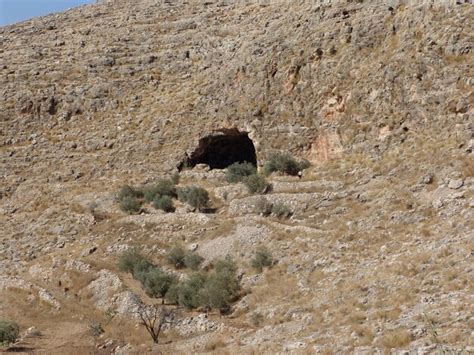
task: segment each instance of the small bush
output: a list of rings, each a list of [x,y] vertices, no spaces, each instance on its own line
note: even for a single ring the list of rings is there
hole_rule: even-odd
[[[253,268],[255,268],[258,272],[262,272],[264,267],[270,267],[273,263],[273,259],[271,253],[265,248],[261,248],[256,251],[255,257],[251,260],[251,264]]]
[[[178,198],[180,201],[188,203],[192,207],[201,211],[205,210],[209,205],[209,195],[208,191],[203,188],[199,187],[191,186],[193,187],[185,187],[178,190]]]
[[[268,160],[264,165],[264,173],[267,175],[277,171],[282,173],[294,176],[298,175],[298,172],[303,170],[311,166],[307,160],[298,161],[288,153],[280,153],[274,153],[270,156]]]
[[[187,251],[181,246],[174,246],[170,251],[166,257],[167,261],[177,269],[185,267],[189,268],[193,270],[197,270],[202,262],[203,262],[204,258],[197,254],[193,252]]]
[[[118,261],[118,267],[120,271],[131,273],[135,279],[141,283],[147,295],[151,297],[164,297],[171,286],[175,281],[174,276],[167,274],[144,257],[137,248],[133,248],[124,252],[120,257]]]
[[[214,266],[214,270],[219,273],[224,273],[235,274],[237,270],[237,267],[235,263],[232,258],[228,257],[225,258],[217,261],[215,265]]]
[[[186,267],[191,269],[192,270],[197,270],[200,268],[199,267],[204,260],[204,258],[198,254],[193,252],[189,252],[185,257],[184,259],[184,263]]]
[[[253,194],[256,193],[264,193],[268,191],[270,186],[269,184],[264,177],[260,175],[255,174],[245,178],[243,181],[247,188],[249,192]]]
[[[153,206],[155,209],[159,209],[164,211],[167,212],[173,212],[174,210],[173,202],[171,198],[170,197],[166,195],[163,196],[157,195],[153,201]]]
[[[412,335],[408,330],[401,328],[394,330],[384,333],[380,340],[381,345],[386,348],[391,349],[401,348],[409,344],[413,339]]]
[[[176,281],[174,276],[167,273],[155,266],[155,267],[137,274],[135,278],[141,282],[145,292],[149,297],[165,297],[165,296],[172,284],[174,284]]]
[[[226,178],[227,182],[231,183],[235,183],[243,181],[247,176],[256,175],[257,171],[256,167],[252,164],[247,162],[241,163],[237,162],[227,167]]]
[[[156,184],[152,185],[144,186],[143,191],[144,197],[147,202],[151,202],[155,200],[157,196],[163,196],[176,197],[176,192],[175,183],[170,179],[160,179]]]
[[[172,181],[174,185],[177,185],[178,184],[180,180],[180,176],[178,172],[177,172],[171,177],[171,181]]]
[[[120,189],[117,195],[117,198],[119,202],[119,206],[122,211],[129,214],[132,214],[140,212],[142,203],[140,199],[143,197],[143,192],[139,189],[137,189],[128,185],[123,185]]]
[[[15,322],[4,320],[0,320],[0,344],[3,345],[8,345],[13,343],[18,339],[19,335],[19,327]]]
[[[166,294],[166,299],[171,303],[178,304],[187,308],[192,309],[202,307],[209,309],[217,308],[221,310],[226,310],[237,297],[240,290],[240,285],[236,273],[237,269],[235,263],[230,259],[225,259],[217,262],[213,270],[209,274],[197,273],[191,276],[188,280],[172,285]]]
[[[220,348],[222,348],[226,346],[226,344],[223,338],[221,337],[215,337],[208,340],[204,347],[204,350],[207,352],[213,352]]]
[[[175,245],[169,252],[166,257],[167,262],[172,265],[177,269],[185,267],[185,262],[186,252],[184,248],[178,245]]]
[[[292,215],[292,211],[291,210],[288,206],[282,203],[277,203],[272,206],[272,213],[278,218],[288,218]]]
[[[141,202],[138,198],[129,196],[127,196],[120,200],[120,202],[119,206],[122,211],[126,213],[131,214],[139,213],[141,209]]]
[[[132,272],[131,272],[135,279],[136,278],[137,280],[137,275],[139,275],[141,273],[147,272],[155,267],[151,262],[145,259],[143,259],[138,261],[134,264]]]
[[[105,332],[101,324],[102,323],[94,322],[90,324],[89,325],[89,332],[92,337],[96,339],[97,338],[99,337]]]
[[[299,161],[299,165],[300,171],[307,169],[311,166],[311,164],[307,159],[303,159]]]
[[[120,202],[126,198],[142,198],[143,196],[143,192],[139,189],[137,189],[128,185],[125,185],[120,188],[117,197]]]
[[[227,258],[219,261],[215,266],[215,269],[211,272],[203,287],[199,292],[200,305],[207,309],[212,309],[214,308],[222,310],[226,310],[236,298],[240,289],[240,285],[236,274],[237,268],[232,259]]]
[[[134,247],[127,250],[122,253],[118,260],[117,265],[118,269],[123,272],[133,273],[136,266],[141,263],[147,262],[146,258],[142,255],[139,249]]]
[[[272,203],[268,201],[265,197],[262,197],[258,199],[255,206],[255,212],[263,216],[269,216],[272,212],[272,207],[273,207]]]
[[[166,295],[166,299],[171,303],[177,304],[187,308],[192,309],[196,308],[200,306],[199,294],[199,290],[203,287],[206,282],[207,278],[205,274],[199,273],[193,275],[185,281],[172,285]]]

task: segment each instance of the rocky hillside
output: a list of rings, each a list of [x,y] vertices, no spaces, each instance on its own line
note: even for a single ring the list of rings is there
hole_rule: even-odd
[[[0,319],[15,319],[24,335],[14,350],[44,353],[206,353],[350,353],[474,351],[472,313],[474,173],[474,65],[474,7],[470,4],[437,5],[393,4],[377,0],[339,1],[334,5],[308,1],[188,1],[119,0],[107,1],[0,28]],[[155,263],[164,265],[165,255],[176,242],[197,251],[207,263],[230,254],[237,263],[242,292],[227,315],[181,310],[175,324],[165,329],[162,342],[154,346],[133,313],[138,304],[159,302],[145,295],[138,281],[117,269],[117,259],[128,247],[139,246]],[[174,213],[163,213],[146,204],[140,214],[128,215],[120,210],[116,198],[121,185],[141,186],[180,172],[179,186],[197,185],[209,190],[213,213],[196,212],[178,201]],[[228,184],[223,169],[208,169],[250,156],[260,168],[274,151],[285,151],[312,164],[300,178],[274,173],[267,178],[273,188],[262,197],[270,205],[286,206],[289,218],[261,213],[262,196],[249,193],[243,184]],[[274,265],[259,272],[250,266],[256,250],[264,245],[274,257]],[[88,329],[93,322],[100,322],[106,332],[95,340]],[[185,279],[185,272],[170,270]]]

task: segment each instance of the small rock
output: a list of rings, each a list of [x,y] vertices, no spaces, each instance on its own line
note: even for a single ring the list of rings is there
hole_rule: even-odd
[[[196,170],[205,171],[209,171],[210,169],[209,165],[205,164],[196,164],[195,168]]]
[[[430,173],[429,173],[425,175],[421,178],[420,183],[425,184],[431,184],[433,182],[434,174]]]
[[[433,207],[437,209],[441,208],[442,206],[443,208],[444,203],[440,200],[435,200],[432,204]]]
[[[115,63],[116,63],[114,58],[106,58],[102,60],[102,65],[111,67],[115,65]]]
[[[84,257],[92,254],[97,250],[97,246],[91,246],[93,247],[86,248],[81,254],[82,257]]]
[[[300,266],[295,264],[289,264],[287,268],[287,272],[288,274],[292,274],[296,272],[300,269]]]
[[[448,188],[456,190],[462,187],[464,183],[462,179],[451,179],[448,184]]]
[[[42,334],[36,327],[32,326],[33,327],[28,328],[25,333],[25,337],[29,338],[30,337],[38,337],[42,335]]]

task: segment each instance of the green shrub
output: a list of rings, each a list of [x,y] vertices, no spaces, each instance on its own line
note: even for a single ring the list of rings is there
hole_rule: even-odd
[[[167,212],[173,212],[174,210],[173,202],[171,198],[169,196],[165,195],[163,196],[157,195],[153,201],[153,206],[155,209],[159,209],[164,211]]]
[[[137,275],[141,274],[139,273],[147,272],[155,267],[151,262],[145,259],[141,259],[134,264],[132,272],[131,272],[134,278],[137,278]]]
[[[172,285],[166,294],[166,298],[168,302],[182,306],[187,308],[192,309],[196,308],[200,306],[199,290],[202,289],[207,279],[206,275],[202,273],[198,273],[193,275],[188,279],[182,282]]]
[[[226,257],[226,258],[218,260],[215,264],[214,266],[214,270],[219,273],[224,273],[235,274],[237,270],[237,267],[233,259],[229,257]]]
[[[240,287],[239,281],[236,275],[237,268],[232,259],[225,259],[220,261],[215,265],[215,269],[209,275],[203,287],[199,292],[199,301],[201,306],[207,309],[212,309],[214,308],[222,310],[226,310],[237,297]]]
[[[199,267],[204,260],[204,258],[198,254],[193,252],[189,252],[185,257],[184,259],[184,263],[186,267],[191,269],[193,270],[197,270],[200,268]]]
[[[119,202],[119,206],[122,211],[129,214],[132,214],[140,212],[142,203],[141,199],[143,196],[143,192],[139,189],[137,189],[128,185],[123,185],[120,189],[117,195],[117,198]]]
[[[273,172],[280,172],[286,174],[295,176],[299,174],[297,173],[309,167],[310,163],[306,160],[298,161],[288,153],[282,153],[280,152],[271,154],[268,160],[264,165],[264,171],[265,175],[269,175]]]
[[[158,267],[154,265],[142,255],[137,248],[131,248],[123,253],[118,260],[118,267],[120,271],[131,273],[135,279],[141,283],[147,295],[151,297],[164,297],[166,293],[175,281],[175,277],[163,271]]]
[[[303,159],[299,161],[299,165],[300,171],[307,169],[311,166],[311,164],[307,159]]]
[[[15,322],[4,320],[0,320],[0,344],[3,345],[8,345],[15,342],[18,339],[19,335],[19,327]]]
[[[141,201],[135,197],[133,197],[127,196],[129,197],[124,197],[120,202],[119,206],[122,211],[129,214],[134,214],[140,212],[141,208]]]
[[[176,192],[175,183],[170,179],[160,179],[156,184],[144,186],[143,191],[144,197],[147,202],[151,202],[155,200],[157,196],[163,196],[176,197]]]
[[[208,191],[203,188],[199,187],[192,186],[190,187],[185,187],[178,190],[178,198],[180,201],[188,203],[192,207],[201,211],[205,210],[209,205],[209,196]]]
[[[217,262],[212,271],[208,274],[198,273],[195,274],[185,281],[178,283],[172,285],[166,294],[166,298],[169,302],[183,306],[189,309],[203,307],[209,310],[215,308],[222,310],[227,309],[230,305],[237,297],[240,290],[240,284],[236,274],[237,269],[235,263],[230,259],[225,259]]]
[[[166,257],[167,261],[176,268],[181,268],[185,267],[189,268],[193,270],[197,270],[202,262],[205,259],[196,253],[190,251],[186,251],[182,246],[177,245],[170,250]]]
[[[117,195],[118,200],[121,201],[125,199],[126,198],[142,198],[143,196],[143,192],[139,189],[137,189],[128,185],[123,185],[120,189]]]
[[[247,188],[249,192],[253,194],[256,193],[264,193],[268,191],[270,187],[269,183],[267,182],[265,178],[261,175],[254,174],[245,178],[243,181]]]
[[[204,308],[209,310],[214,309],[225,309],[230,305],[231,301],[231,295],[227,287],[226,283],[227,279],[218,274],[213,274],[199,291],[198,298],[200,306]]]
[[[165,296],[165,300],[169,303],[171,304],[178,305],[179,303],[179,296],[181,292],[182,282],[178,282],[171,285]]]
[[[289,218],[292,214],[292,212],[288,206],[282,203],[277,203],[272,206],[272,213],[278,218]]]
[[[89,333],[93,338],[97,338],[99,337],[105,332],[101,324],[102,323],[94,322],[90,324],[89,325]]]
[[[177,269],[185,267],[185,262],[186,252],[184,248],[178,245],[175,245],[169,252],[166,257],[167,262],[172,265]]]
[[[180,175],[177,171],[171,178],[171,180],[175,186],[176,185],[179,183],[180,179]]]
[[[269,216],[272,212],[272,207],[273,207],[272,203],[268,201],[265,197],[262,197],[258,199],[255,206],[255,212],[262,215],[263,216]]]
[[[270,252],[265,248],[259,248],[256,252],[255,257],[251,260],[251,264],[253,268],[255,268],[258,272],[262,272],[263,268],[264,267],[268,267],[272,265],[273,263],[273,259]]]
[[[231,183],[235,183],[243,181],[247,177],[253,175],[257,173],[256,167],[252,164],[247,162],[241,163],[237,162],[227,167],[226,178],[227,182]]]
[[[141,271],[149,267],[151,264],[141,253],[139,249],[134,247],[127,250],[122,253],[118,260],[117,265],[118,269],[123,272],[128,272],[133,274],[136,271]]]
[[[136,279],[140,281],[143,287],[146,294],[150,297],[165,297],[166,294],[171,286],[171,285],[175,283],[175,278],[174,276],[163,271],[159,268],[155,266],[145,271],[140,272],[134,275]]]

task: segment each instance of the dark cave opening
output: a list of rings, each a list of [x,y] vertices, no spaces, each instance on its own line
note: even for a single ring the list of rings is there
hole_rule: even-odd
[[[193,167],[198,164],[206,164],[212,169],[223,169],[236,162],[248,162],[257,167],[257,160],[255,147],[247,132],[241,132],[235,129],[230,130],[223,130],[218,133],[201,138],[198,146],[187,159],[180,164],[179,170],[185,167]]]

